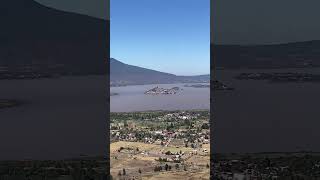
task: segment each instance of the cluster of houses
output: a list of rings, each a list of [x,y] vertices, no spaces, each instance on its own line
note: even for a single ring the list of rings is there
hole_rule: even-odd
[[[199,117],[199,114],[198,113],[194,113],[186,112],[182,111],[182,112],[169,113],[163,116],[164,119],[174,118],[180,120],[178,119],[183,120],[189,120],[194,119]]]
[[[190,147],[197,148],[202,144],[209,144],[210,142],[209,136],[209,131],[205,131],[196,133],[192,133],[188,135],[187,136],[188,131],[181,130],[173,131],[164,130],[160,131],[161,130],[151,131],[145,131],[141,130],[137,131],[132,131],[120,132],[120,130],[111,130],[111,140],[115,142],[116,141],[142,142],[145,143],[150,144],[154,144],[158,145],[167,146],[170,144],[173,144],[172,141],[176,141],[181,142],[175,146],[183,147],[187,144],[191,145],[190,146]],[[195,141],[191,142],[192,141],[188,140],[188,136],[192,136]]]
[[[203,148],[203,144],[210,144],[210,129],[200,129],[204,121],[198,119],[207,115],[207,114],[204,115],[199,112],[181,112],[170,112],[157,117],[153,117],[152,119],[132,120],[127,119],[125,120],[113,120],[111,124],[111,141],[115,142],[120,141],[135,142],[139,142],[156,145],[163,147],[161,151],[152,152],[144,151],[138,151],[133,148],[121,148],[119,156],[124,153],[124,154],[131,154],[133,159],[135,155],[139,154],[143,156],[154,157],[157,161],[169,163],[180,163],[194,155],[209,155],[209,149]],[[151,122],[159,125],[159,128],[155,125],[152,127],[146,127],[145,122]],[[162,128],[167,126],[165,125],[171,126],[173,121],[173,128]],[[173,153],[165,149],[171,149],[171,147],[175,149]],[[185,148],[188,148],[187,152]]]
[[[116,141],[130,141],[134,142],[138,141],[146,143],[159,143],[159,141],[162,141],[161,144],[166,144],[169,140],[174,138],[183,139],[183,138],[187,139],[191,136],[199,142],[207,144],[209,141],[209,130],[199,130],[202,132],[196,132],[196,130],[191,131],[187,129],[180,129],[181,125],[185,125],[185,120],[190,120],[198,118],[201,115],[197,113],[183,112],[177,112],[173,113],[169,113],[163,116],[150,120],[146,121],[159,121],[159,123],[167,123],[168,120],[180,125],[174,125],[171,122],[172,129],[154,129],[146,127],[142,128],[137,128],[138,125],[133,121],[118,121],[120,122],[115,121],[110,124],[111,136],[111,140]]]

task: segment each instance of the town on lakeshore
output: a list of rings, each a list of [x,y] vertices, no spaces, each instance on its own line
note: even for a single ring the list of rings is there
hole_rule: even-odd
[[[190,179],[209,179],[210,171],[210,135],[209,118],[210,114],[208,110],[191,110],[187,111],[157,111],[139,112],[111,113],[110,118],[110,144],[110,152],[111,172],[112,178],[126,180],[133,179],[137,180],[142,179],[179,179],[188,177]]]

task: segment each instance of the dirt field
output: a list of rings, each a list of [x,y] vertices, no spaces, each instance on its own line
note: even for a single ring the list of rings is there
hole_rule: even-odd
[[[210,158],[209,153],[201,153],[203,149],[210,149],[210,146],[208,145],[203,146],[203,148],[199,149],[199,153],[196,155],[189,154],[195,151],[191,148],[179,147],[163,147],[159,145],[141,143],[137,142],[124,142],[120,141],[120,142],[113,143],[110,145],[111,149],[111,173],[114,179],[125,180],[133,179],[138,180],[160,180],[164,179],[167,180],[171,179],[196,180],[209,180],[209,169],[206,164],[210,164],[209,162]],[[162,151],[163,153],[168,151],[173,152],[173,153],[182,151],[189,155],[184,156],[187,157],[184,164],[169,162],[160,162],[155,160],[163,155]],[[154,168],[157,166],[165,166],[165,163],[169,165],[173,168],[169,171],[154,172]],[[125,148],[130,148],[134,149],[139,148],[139,152],[121,152],[117,151],[122,147]],[[123,176],[123,168],[125,168],[126,173]],[[179,164],[179,168],[175,168],[176,164]],[[121,175],[118,175],[120,171]]]

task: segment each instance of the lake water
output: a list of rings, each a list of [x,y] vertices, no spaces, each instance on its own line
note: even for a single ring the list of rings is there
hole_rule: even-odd
[[[106,120],[108,116],[107,98],[106,93],[107,81],[107,77],[90,76],[92,77],[70,77],[55,79],[23,80],[0,80],[0,99],[14,99],[22,101],[24,104],[12,108],[0,109],[0,160],[9,159],[9,160],[30,158],[35,159],[60,159],[74,157],[78,157],[81,155],[103,155],[106,149]]]
[[[136,111],[159,110],[179,110],[202,109],[210,109],[210,88],[202,88],[184,87],[185,84],[155,84],[153,85],[139,85],[135,86],[113,87],[110,88],[111,93],[118,93],[118,95],[111,96],[110,101],[110,106],[111,112],[127,112]],[[144,94],[144,92],[157,86],[163,88],[169,88],[178,87],[183,89],[176,94],[168,95],[148,95]]]
[[[101,154],[107,144],[105,123],[108,116],[105,91],[107,79],[103,77],[68,77],[70,78],[33,80],[22,80],[0,81],[0,99],[17,99],[26,103],[21,106],[0,110],[0,136],[1,148],[0,159],[13,159],[34,158],[39,159],[69,157],[79,156],[79,154]],[[307,150],[320,151],[320,130],[320,114],[319,110],[320,100],[320,83],[269,83],[264,81],[242,80],[236,80],[232,78],[242,72],[299,72],[320,73],[320,69],[288,69],[284,70],[217,70],[218,79],[234,88],[234,91],[216,91],[213,95],[214,112],[212,121],[214,137],[214,150],[220,152],[234,152],[291,151]],[[161,84],[159,85],[149,85],[118,87],[112,87],[111,92],[120,94],[110,97],[110,107],[112,112],[158,110],[210,109],[210,95],[209,88],[200,88],[184,87],[185,84]],[[145,95],[144,92],[156,86],[170,88],[177,86],[184,90],[174,95]]]
[[[214,149],[218,152],[255,152],[290,151],[310,150],[315,151],[320,151],[320,145],[319,141],[320,137],[320,112],[319,108],[320,104],[320,83],[269,83],[265,81],[243,80],[237,80],[232,77],[243,72],[304,72],[320,74],[320,68],[312,69],[257,70],[221,70],[217,71],[217,76],[219,80],[235,88],[235,91],[224,92],[218,91],[213,94],[214,114],[213,124],[214,141]]]

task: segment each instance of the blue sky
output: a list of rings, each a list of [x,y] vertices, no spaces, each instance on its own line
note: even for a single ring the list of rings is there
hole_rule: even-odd
[[[125,63],[179,75],[191,75],[210,74],[210,0],[111,0],[111,57],[115,58]]]

